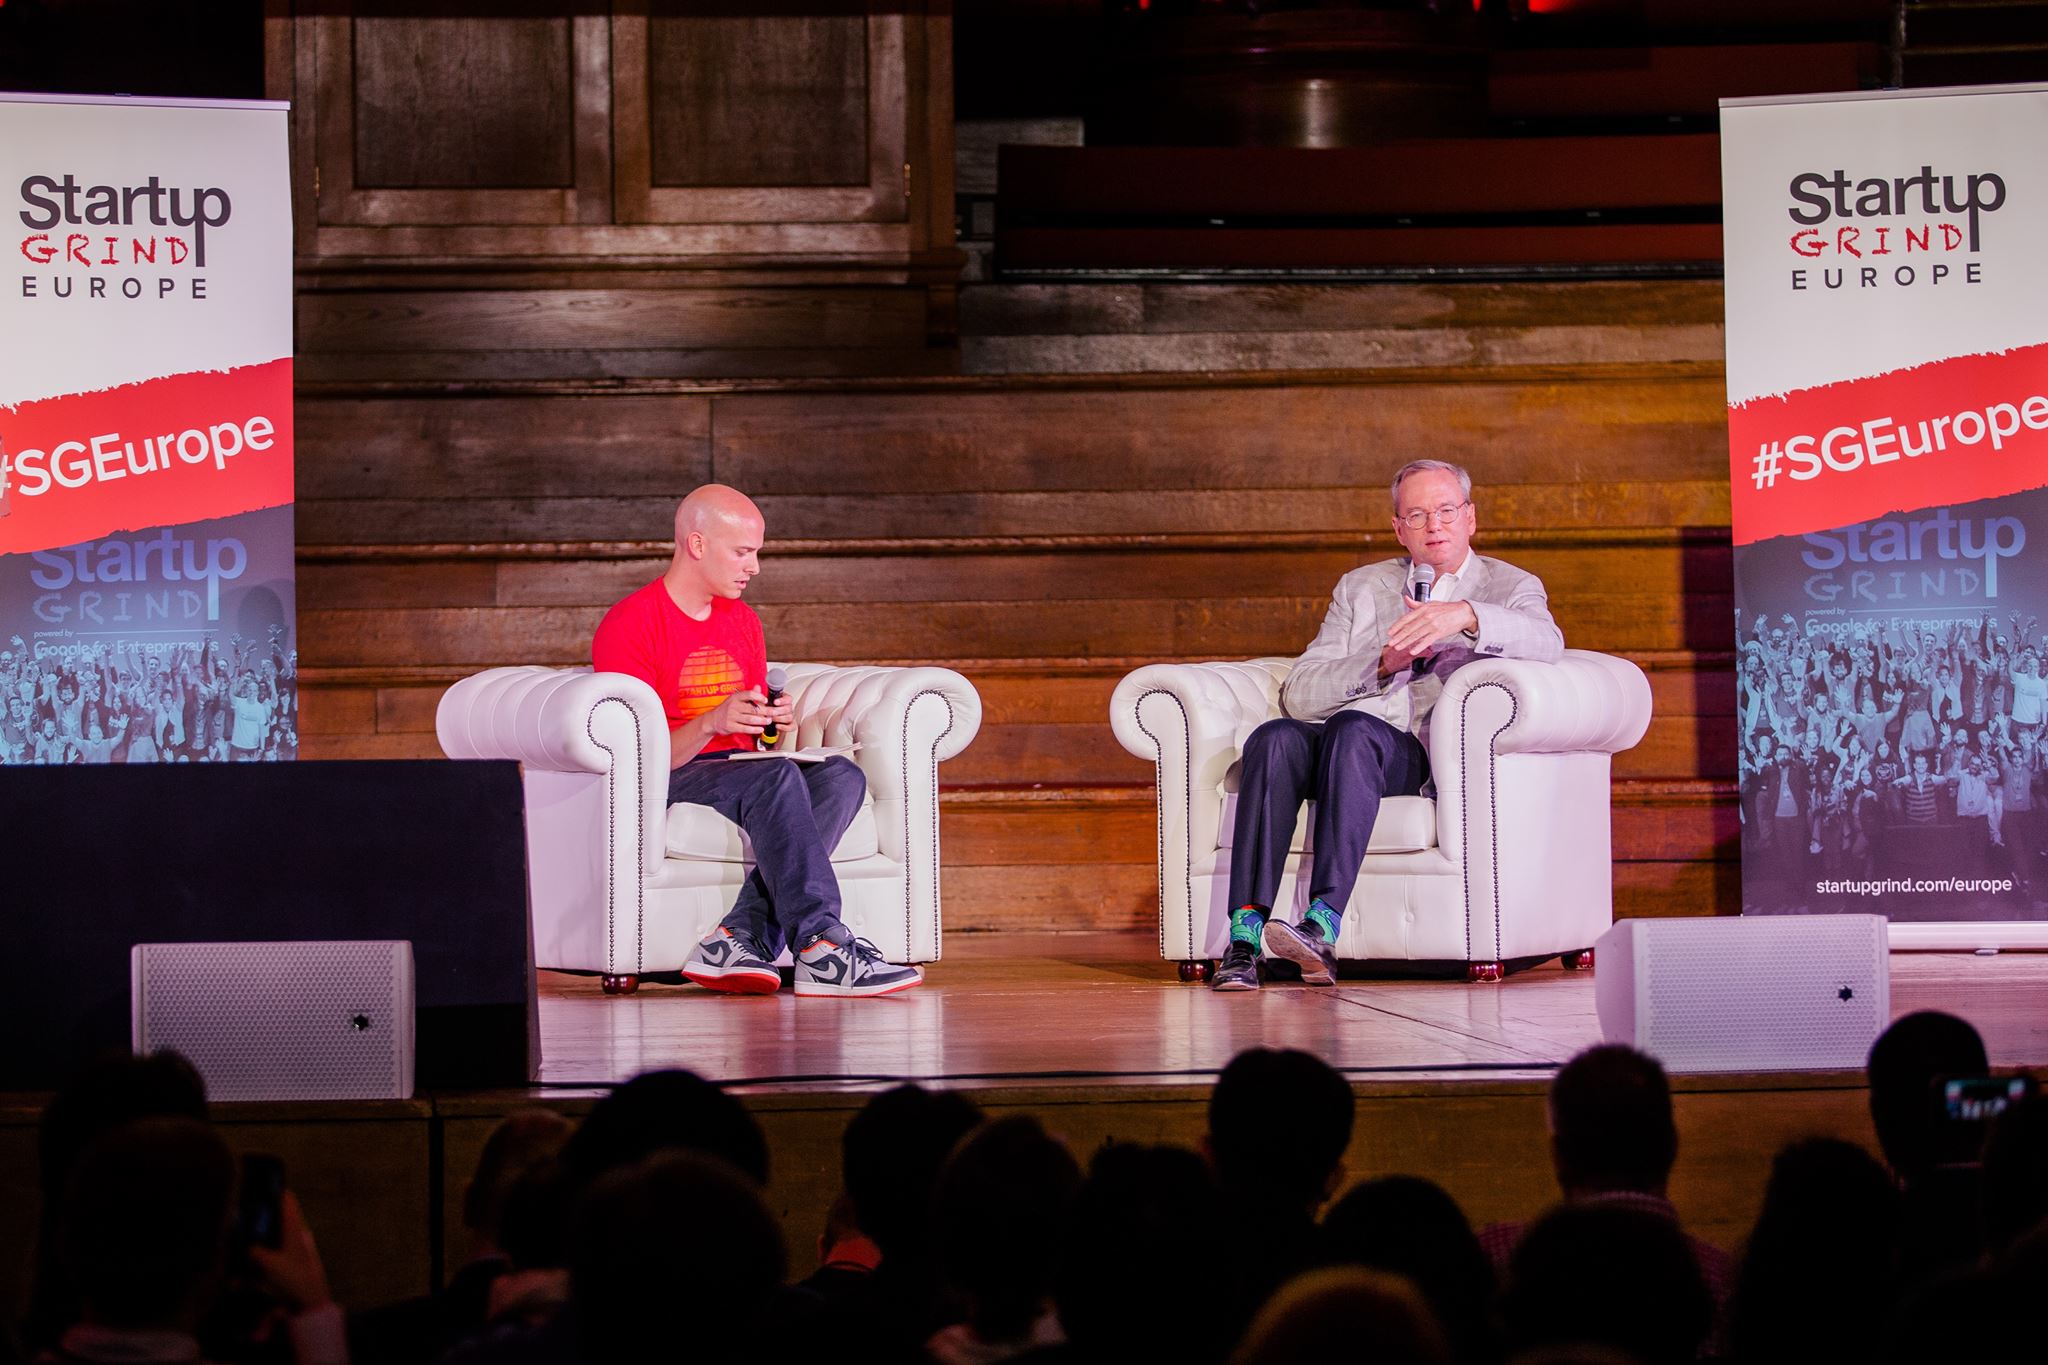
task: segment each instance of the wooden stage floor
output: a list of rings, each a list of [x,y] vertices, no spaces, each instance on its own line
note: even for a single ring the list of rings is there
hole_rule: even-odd
[[[930,968],[926,985],[900,995],[867,1000],[716,996],[692,985],[646,985],[633,997],[604,998],[594,979],[543,972],[540,991],[544,1086],[603,1086],[652,1068],[681,1067],[762,1093],[861,1090],[909,1079],[961,1087],[1201,1084],[1248,1046],[1294,1046],[1322,1056],[1360,1082],[1538,1080],[1599,1037],[1591,973],[1567,973],[1553,962],[1484,987],[1457,981],[1342,981],[1331,989],[1272,984],[1256,993],[1222,994],[1180,983],[1148,934],[949,934],[946,959]],[[1893,954],[1893,1014],[1934,1007],[1962,1014],[1983,1032],[1995,1066],[2048,1064],[2048,954]]]

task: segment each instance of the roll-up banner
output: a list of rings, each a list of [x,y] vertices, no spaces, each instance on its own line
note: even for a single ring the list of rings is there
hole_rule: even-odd
[[[2048,164],[2048,86],[2012,86],[1722,102],[1728,387],[1744,907],[1746,913],[1884,913],[1894,947],[2048,946],[2048,787],[2043,787],[2048,681]]]
[[[294,757],[297,750],[292,391],[292,238],[285,104],[0,94],[0,392],[0,763],[248,761]]]

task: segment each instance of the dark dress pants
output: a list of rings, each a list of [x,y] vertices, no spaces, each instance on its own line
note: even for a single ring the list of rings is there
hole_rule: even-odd
[[[732,761],[713,756],[696,758],[671,772],[667,802],[707,805],[744,830],[752,844],[756,863],[722,925],[752,940],[770,960],[788,946],[794,952],[840,921],[840,894],[829,856],[861,807],[866,788],[864,774],[851,760],[839,755],[815,764],[783,759]]]
[[[1230,875],[1230,906],[1274,905],[1301,803],[1315,800],[1311,893],[1341,915],[1350,901],[1382,798],[1420,793],[1430,774],[1427,753],[1416,737],[1364,711],[1342,711],[1321,724],[1283,718],[1265,722],[1248,737],[1242,753]]]

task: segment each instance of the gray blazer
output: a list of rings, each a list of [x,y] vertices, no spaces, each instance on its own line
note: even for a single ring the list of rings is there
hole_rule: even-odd
[[[1341,578],[1316,638],[1296,662],[1280,691],[1281,708],[1293,719],[1318,723],[1347,708],[1369,712],[1427,742],[1428,717],[1451,673],[1477,658],[1500,657],[1555,662],[1564,649],[1561,631],[1550,616],[1544,584],[1532,574],[1475,552],[1464,575],[1451,587],[1451,599],[1470,602],[1478,619],[1478,633],[1439,643],[1428,672],[1417,676],[1405,672],[1381,684],[1377,673],[1389,626],[1407,612],[1403,602],[1411,560],[1404,557],[1362,567]]]

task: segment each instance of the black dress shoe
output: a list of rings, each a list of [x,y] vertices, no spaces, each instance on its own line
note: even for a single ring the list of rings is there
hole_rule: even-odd
[[[1318,926],[1312,923],[1289,925],[1277,919],[1269,919],[1263,928],[1262,943],[1266,954],[1293,962],[1300,966],[1302,982],[1307,985],[1326,986],[1334,984],[1336,972],[1336,956],[1333,945],[1324,939]]]
[[[1211,989],[1219,991],[1246,991],[1260,989],[1257,949],[1253,945],[1233,940],[1211,975]]]

